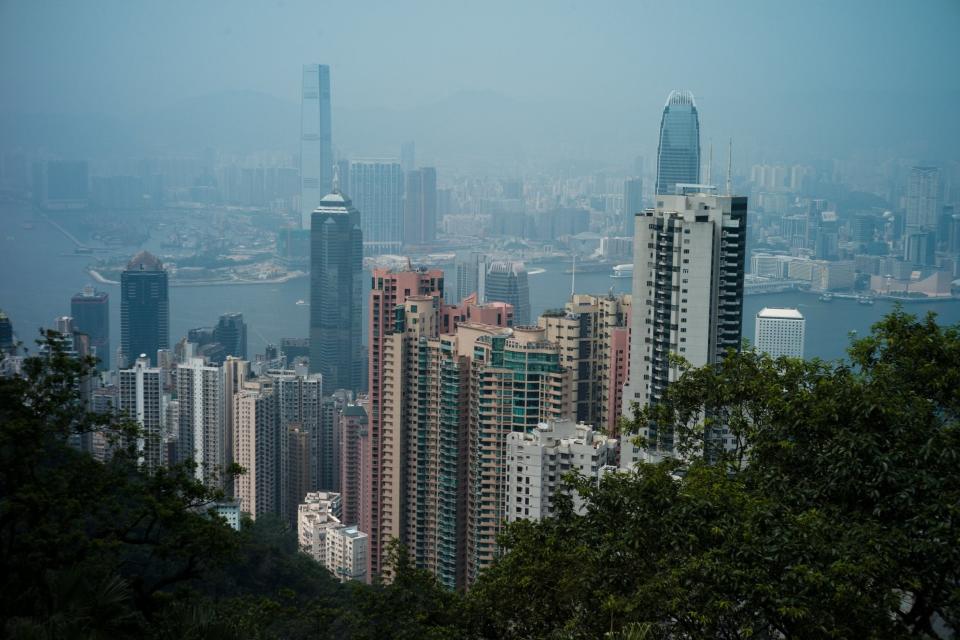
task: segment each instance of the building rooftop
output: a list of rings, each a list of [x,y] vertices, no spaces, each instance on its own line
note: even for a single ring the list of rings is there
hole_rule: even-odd
[[[758,318],[783,319],[791,319],[802,320],[803,316],[797,309],[779,308],[768,308],[764,307],[757,315]]]
[[[160,260],[150,252],[146,251],[141,251],[131,259],[126,268],[127,271],[158,271],[163,270],[163,266]]]

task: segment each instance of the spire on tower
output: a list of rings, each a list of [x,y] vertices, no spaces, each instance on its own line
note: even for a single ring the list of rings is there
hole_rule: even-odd
[[[339,175],[339,165],[335,163],[333,167],[332,192],[333,193],[340,193],[339,184],[340,180]]]

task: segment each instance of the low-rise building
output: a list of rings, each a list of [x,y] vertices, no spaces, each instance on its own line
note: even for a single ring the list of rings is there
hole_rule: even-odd
[[[574,471],[590,479],[599,480],[605,467],[616,464],[618,440],[597,432],[589,425],[566,419],[544,422],[531,432],[511,432],[507,438],[506,518],[511,522],[522,519],[537,520],[554,515],[554,499],[561,487],[564,475]],[[575,508],[579,511],[582,507],[581,497],[574,493]]]

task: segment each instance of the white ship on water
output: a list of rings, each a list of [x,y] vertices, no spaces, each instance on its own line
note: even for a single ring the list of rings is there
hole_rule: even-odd
[[[610,277],[615,278],[632,278],[634,266],[631,262],[627,264],[623,264],[617,265],[613,267],[613,271]]]

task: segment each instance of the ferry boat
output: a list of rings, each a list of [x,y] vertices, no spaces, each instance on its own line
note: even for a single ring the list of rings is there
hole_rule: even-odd
[[[298,306],[303,306],[307,304],[303,299],[298,299],[295,304]]]
[[[825,292],[819,296],[818,300],[822,302],[832,302],[833,298],[832,294],[828,292]]]
[[[623,264],[617,265],[613,267],[613,272],[610,277],[615,278],[631,278],[633,274],[634,266],[631,262],[627,264]]]
[[[873,296],[869,296],[863,295],[865,296],[858,296],[857,299],[858,304],[871,306],[875,304],[875,300]]]

